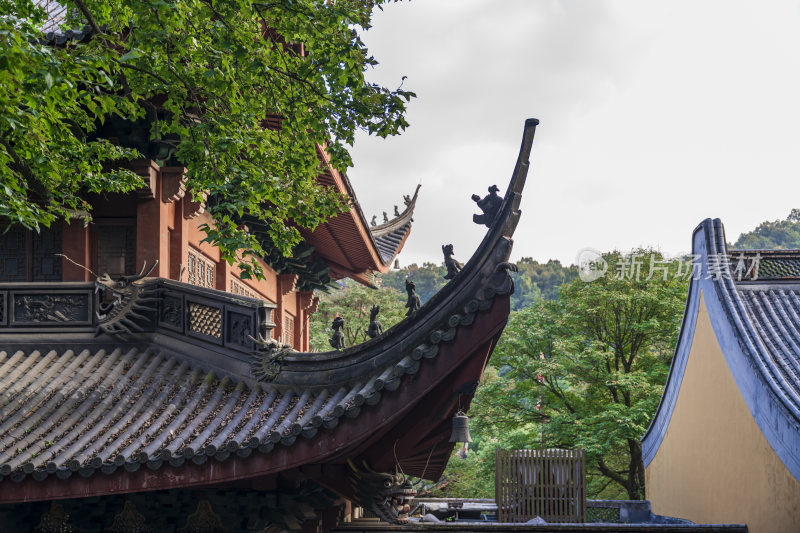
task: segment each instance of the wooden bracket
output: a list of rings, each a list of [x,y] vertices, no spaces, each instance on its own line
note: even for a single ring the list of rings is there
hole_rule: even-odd
[[[154,160],[136,160],[131,162],[131,169],[145,181],[145,187],[135,190],[139,199],[153,199],[157,197],[158,189],[158,184],[159,166]]]
[[[161,200],[166,203],[175,202],[185,197],[186,191],[186,183],[188,179],[185,167],[162,167],[161,170],[162,189]]]

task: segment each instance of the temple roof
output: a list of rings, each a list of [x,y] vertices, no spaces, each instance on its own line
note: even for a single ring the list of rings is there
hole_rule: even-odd
[[[0,503],[216,484],[272,475],[308,464],[344,464],[351,459],[389,470],[399,464],[407,474],[437,478],[447,463],[453,444],[448,442],[450,419],[458,408],[467,409],[476,384],[508,317],[513,282],[508,272],[512,235],[520,215],[519,208],[536,121],[530,119],[502,208],[476,252],[461,271],[418,311],[373,340],[341,351],[300,354],[269,340],[273,304],[164,279],[134,276],[116,280],[101,277],[97,283],[0,283],[0,487]],[[96,298],[96,286],[113,299]]]
[[[732,374],[754,418],[772,447],[796,478],[800,479],[800,250],[729,250],[726,245],[724,229],[720,220],[707,219],[694,231],[693,246],[696,272],[691,282],[684,320],[664,393],[657,413],[642,442],[646,465],[654,457],[672,414],[688,356],[698,311],[699,295],[702,291],[714,331]]]
[[[378,226],[369,226],[346,174],[339,172],[330,165],[327,155],[320,149],[318,154],[325,170],[317,180],[322,184],[328,186],[352,199],[350,209],[333,217],[312,231],[306,230],[301,231],[307,243],[315,248],[315,257],[323,257],[330,266],[331,277],[335,279],[349,277],[367,285],[372,285],[371,276],[373,272],[386,273],[401,250],[410,231],[419,190],[418,185],[412,198],[400,214],[387,222]]]
[[[134,346],[121,345],[114,349],[20,350],[13,353],[0,352],[0,381],[3,395],[0,399],[0,474],[19,482],[27,473],[40,481],[52,474],[63,480],[74,474],[86,477],[101,469],[107,475],[120,467],[132,472],[144,466],[154,471],[165,465],[179,466],[188,460],[200,465],[211,458],[222,462],[232,454],[247,456],[256,449],[266,454],[276,446],[292,446],[298,438],[311,440],[321,428],[333,429],[343,415],[355,419],[363,403],[376,404],[383,388],[396,389],[402,375],[416,373],[420,362],[388,366],[364,381],[319,391],[286,389],[218,375],[166,351],[141,350]]]
[[[389,264],[397,254],[402,246],[410,231],[413,220],[413,214],[419,191],[421,185],[418,185],[413,196],[407,201],[405,209],[397,216],[385,223],[370,227],[370,233],[380,253],[381,259],[384,264]]]
[[[44,9],[47,15],[46,20],[41,29],[45,32],[54,32],[59,30],[59,25],[65,21],[67,14],[67,7],[53,0],[34,0],[33,3],[38,6]]]

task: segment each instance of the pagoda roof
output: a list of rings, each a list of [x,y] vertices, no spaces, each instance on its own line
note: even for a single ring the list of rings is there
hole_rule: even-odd
[[[370,227],[371,236],[380,253],[381,259],[384,265],[389,265],[401,248],[410,231],[413,220],[413,214],[418,196],[420,185],[418,185],[413,196],[402,212],[397,216],[385,223]]]
[[[433,479],[440,477],[454,444],[448,442],[452,414],[468,407],[481,374],[507,320],[513,286],[508,261],[537,120],[527,120],[521,149],[502,207],[476,252],[459,273],[422,308],[375,339],[349,349],[320,353],[298,353],[266,340],[274,304],[159,278],[136,276],[115,280],[101,277],[97,283],[0,284],[0,503],[239,483],[275,475],[298,467],[311,476],[310,465],[344,468],[349,464],[366,464],[381,472],[399,466],[405,473]],[[337,484],[341,473],[324,477],[324,468],[319,475],[341,495],[353,487]],[[96,287],[114,293],[113,305],[95,296]]]
[[[313,230],[300,230],[306,242],[315,248],[315,257],[322,257],[330,267],[331,277],[335,279],[349,277],[367,285],[372,285],[371,276],[373,272],[386,273],[402,249],[410,233],[414,211],[420,187],[417,187],[410,201],[399,215],[378,226],[369,226],[347,175],[333,168],[326,153],[321,146],[318,150],[318,155],[323,164],[324,172],[317,178],[320,184],[330,187],[351,199],[350,209],[334,216]]]
[[[645,466],[653,459],[664,436],[674,409],[689,354],[698,313],[701,291],[717,339],[736,383],[752,415],[773,449],[796,478],[800,480],[800,250],[728,250],[722,223],[719,219],[706,219],[695,229],[693,236],[693,254],[694,270],[682,326],[664,393],[654,419],[642,440]]]

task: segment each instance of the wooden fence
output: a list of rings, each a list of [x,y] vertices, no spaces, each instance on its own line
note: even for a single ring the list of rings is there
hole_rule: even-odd
[[[498,521],[503,522],[525,522],[538,516],[550,523],[584,522],[586,503],[586,481],[585,452],[581,450],[550,449],[546,450],[498,450],[496,451],[495,488],[495,497],[498,509]]]

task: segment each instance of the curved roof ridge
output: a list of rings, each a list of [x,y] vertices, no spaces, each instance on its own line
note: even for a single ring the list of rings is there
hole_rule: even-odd
[[[410,232],[413,219],[414,210],[421,184],[417,186],[413,196],[408,202],[404,211],[394,218],[387,222],[380,225],[370,227],[370,235],[378,250],[383,263],[388,264],[398,254]]]
[[[400,228],[406,223],[411,221],[421,184],[418,184],[413,195],[403,211],[399,215],[384,223],[370,227],[370,231],[374,237],[379,237],[385,234]]]

